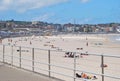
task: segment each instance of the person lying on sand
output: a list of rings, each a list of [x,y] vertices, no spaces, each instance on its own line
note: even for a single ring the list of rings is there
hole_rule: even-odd
[[[76,73],[76,77],[78,78],[91,79],[97,79],[97,78],[94,74],[94,76],[89,75],[85,73],[81,73],[81,74]]]

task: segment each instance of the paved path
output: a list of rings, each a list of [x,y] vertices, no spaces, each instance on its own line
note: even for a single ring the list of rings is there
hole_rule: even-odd
[[[58,80],[41,75],[37,74],[36,74],[32,72],[30,72],[20,69],[10,66],[6,65],[7,64],[0,63],[0,81],[61,81],[59,80]]]

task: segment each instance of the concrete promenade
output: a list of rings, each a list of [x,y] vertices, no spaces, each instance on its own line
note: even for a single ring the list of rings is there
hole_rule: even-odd
[[[31,72],[20,69],[10,66],[6,64],[4,64],[0,62],[0,81],[61,81],[56,79],[55,79],[47,77],[48,76],[45,76]]]

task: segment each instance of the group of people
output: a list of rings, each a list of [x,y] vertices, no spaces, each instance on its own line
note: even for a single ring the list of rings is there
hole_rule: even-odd
[[[96,79],[98,78],[94,75],[89,75],[85,73],[81,73],[81,74],[76,73],[76,77],[78,78],[91,79]]]
[[[69,57],[74,58],[74,53],[72,52],[65,52],[65,57]],[[83,58],[83,56],[88,56],[87,51],[86,53],[82,53],[78,55],[79,54],[75,55],[75,57],[79,57]]]
[[[65,57],[69,57],[74,58],[74,53],[72,52],[65,52]],[[79,57],[79,55],[75,55],[75,57]]]

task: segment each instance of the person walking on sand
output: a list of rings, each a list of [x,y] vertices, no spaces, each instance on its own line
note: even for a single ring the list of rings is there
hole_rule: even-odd
[[[0,39],[0,44],[2,44],[2,39]]]
[[[88,42],[87,41],[86,46],[88,46]]]
[[[32,44],[31,40],[30,42],[30,46]]]

